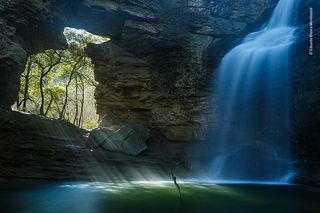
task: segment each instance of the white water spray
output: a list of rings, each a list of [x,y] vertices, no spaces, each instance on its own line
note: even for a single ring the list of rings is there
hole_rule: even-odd
[[[292,24],[293,16],[298,0],[279,0],[270,20],[262,30],[247,35],[243,42],[231,50],[222,60],[216,77],[214,98],[220,115],[221,126],[213,138],[217,152],[211,166],[211,173],[215,180],[270,181],[285,182],[284,178],[290,171],[290,152],[288,131],[290,123],[289,112],[290,108],[289,65],[290,47],[294,41],[295,28]]]

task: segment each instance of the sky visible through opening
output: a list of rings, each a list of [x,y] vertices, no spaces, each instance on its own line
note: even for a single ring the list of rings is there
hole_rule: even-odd
[[[65,34],[69,31],[76,35],[83,35],[85,37],[90,37],[93,39],[90,42],[90,43],[99,44],[112,40],[108,37],[106,37],[95,35],[83,29],[77,29],[69,27],[65,27],[64,30],[64,34]],[[73,42],[77,42],[77,40],[73,38],[71,39],[67,39],[68,44],[72,43]]]

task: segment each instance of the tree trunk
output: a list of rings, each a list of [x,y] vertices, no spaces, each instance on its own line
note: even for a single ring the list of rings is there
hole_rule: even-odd
[[[48,106],[44,115],[47,116],[48,113],[51,107],[53,100],[53,93],[51,90],[50,96],[50,100]]]
[[[83,76],[79,76],[81,83],[82,96],[81,101],[80,113],[78,127],[82,127],[83,123],[83,114],[84,104],[85,92],[84,83],[82,77]]]
[[[43,84],[43,80],[44,74],[42,70],[41,73],[41,74],[39,82],[40,94],[41,98],[40,113],[39,111],[40,115],[44,115],[44,97]]]
[[[61,111],[60,109],[60,105],[57,101],[57,100],[54,99],[54,102],[56,106],[58,115],[60,115]]]
[[[72,69],[70,74],[69,79],[66,86],[65,97],[62,109],[60,114],[59,119],[62,119],[64,116],[68,100],[68,92],[69,92],[68,90],[73,78],[73,76],[77,69],[77,66],[83,57],[84,56],[81,56],[74,65]]]
[[[75,98],[75,111],[73,123],[74,125],[78,125],[78,121],[77,123],[78,117],[78,106],[79,108],[78,104],[78,100],[79,102],[78,97],[78,76],[75,77],[76,83],[75,87],[76,85]]]
[[[69,93],[68,89],[72,79],[73,78],[69,79],[69,81],[66,86],[65,95],[64,101],[63,104],[59,117],[59,119],[62,119],[64,117],[66,108],[68,101],[68,93]]]
[[[29,97],[29,84],[31,69],[32,59],[31,55],[28,61],[27,70],[27,72],[25,76],[25,83],[24,87],[23,102],[22,111],[28,111],[26,110],[27,106],[27,102]]]
[[[17,110],[20,110],[20,105],[19,102],[20,104],[19,96],[18,94],[16,101],[16,106]]]
[[[61,62],[62,54],[63,53],[58,54],[58,59],[55,63],[51,63],[49,67],[41,67],[41,72],[39,88],[40,87],[41,100],[40,111],[40,115],[45,115],[44,110],[44,104],[45,100],[43,88],[43,81],[44,77],[45,77],[50,73],[53,68]],[[45,69],[48,68],[47,70]],[[50,57],[49,55],[48,57]]]

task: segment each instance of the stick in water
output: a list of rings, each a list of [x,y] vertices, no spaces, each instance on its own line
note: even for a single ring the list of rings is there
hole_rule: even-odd
[[[180,205],[182,204],[182,197],[180,187],[176,180],[176,176],[174,176],[172,167],[171,170],[171,175],[175,185],[178,192]]]

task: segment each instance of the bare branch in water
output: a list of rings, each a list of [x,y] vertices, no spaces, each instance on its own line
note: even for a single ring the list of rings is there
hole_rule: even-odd
[[[176,175],[175,177],[173,173],[173,168],[171,168],[171,175],[174,182],[176,188],[178,192],[180,205],[182,204],[182,197],[181,190],[179,184],[178,184],[176,179],[177,179]]]

